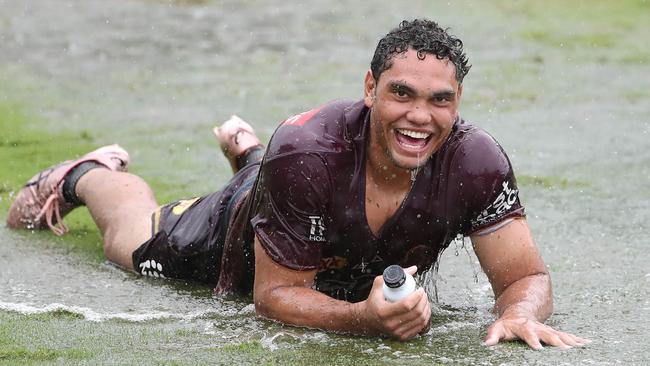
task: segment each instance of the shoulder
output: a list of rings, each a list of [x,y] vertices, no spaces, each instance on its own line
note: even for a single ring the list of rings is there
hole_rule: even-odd
[[[462,123],[457,126],[449,141],[449,187],[454,187],[455,201],[463,213],[464,218],[461,231],[466,235],[476,232],[496,224],[507,218],[524,216],[524,210],[519,199],[515,175],[510,162],[504,150],[496,140],[481,128],[468,124]]]
[[[348,100],[335,100],[305,112],[299,113],[284,120],[275,131],[269,143],[266,156],[272,159],[290,153],[303,153],[316,152],[339,151],[345,148],[349,142],[346,134],[347,122],[350,118],[350,113],[358,109],[359,102]]]
[[[450,137],[449,144],[449,149],[453,159],[452,166],[458,166],[465,175],[476,177],[482,177],[495,174],[500,177],[510,172],[512,168],[506,153],[499,143],[489,134],[484,130],[476,126],[466,123],[459,123],[457,127]]]
[[[321,122],[338,122],[343,123],[343,118],[345,114],[351,107],[358,102],[345,99],[337,99],[339,100],[334,100],[312,109],[289,117],[281,123],[280,128],[285,127],[289,128],[294,127],[313,126]]]

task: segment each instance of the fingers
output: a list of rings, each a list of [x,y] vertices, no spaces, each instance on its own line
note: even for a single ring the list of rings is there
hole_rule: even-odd
[[[417,266],[414,265],[404,269],[405,271],[406,272],[413,276],[416,274],[417,270]]]
[[[591,341],[578,337],[572,334],[567,333],[555,330],[549,327],[545,326],[547,329],[547,333],[540,338],[546,344],[567,349],[572,347],[581,346],[591,343]]]
[[[423,289],[419,289],[401,301],[395,303],[391,303],[385,300],[381,288],[382,281],[381,278],[376,279],[368,299],[368,309],[375,314],[376,321],[383,329],[382,333],[399,340],[406,340],[416,335],[427,325],[430,318],[430,309],[427,296]]]
[[[406,322],[413,322],[428,323],[431,315],[430,307],[428,299],[423,289],[418,289],[415,294],[417,297],[417,302],[415,302],[415,306],[411,308],[404,314],[403,321]]]
[[[417,335],[428,326],[431,316],[431,312],[428,298],[423,289],[419,289],[405,300],[402,309],[406,311],[394,318],[393,329],[391,332],[394,337],[400,340],[407,340]],[[414,306],[409,302],[413,300]]]
[[[376,276],[373,282],[373,285],[369,294],[368,299],[378,303],[384,302],[386,301],[384,298],[382,284],[383,286],[383,277],[381,276]]]
[[[566,333],[562,332],[557,332],[558,338],[565,344],[570,347],[580,346],[584,344],[580,342],[579,338],[571,334]]]
[[[544,348],[542,345],[538,336],[535,332],[529,329],[525,329],[522,333],[524,333],[519,337],[528,344],[531,349],[535,350],[540,350]]]
[[[423,289],[418,289],[401,301],[393,303],[386,301],[383,297],[383,292],[377,291],[380,293],[374,296],[381,296],[382,305],[381,306],[380,316],[385,319],[395,319],[402,323],[409,321],[416,317],[417,317],[417,309],[421,302],[422,301],[428,301]]]
[[[573,336],[577,339],[578,343],[578,346],[584,346],[589,344],[593,342],[592,341],[588,339],[583,338],[575,336]]]
[[[550,332],[546,334],[543,334],[540,338],[545,344],[556,347],[564,349],[568,349],[572,347],[572,346],[564,342],[561,336],[555,332]]]
[[[488,329],[487,335],[484,341],[484,345],[489,346],[493,346],[500,342],[499,341],[505,337],[504,331],[503,328],[500,323],[496,323],[491,326]]]
[[[511,321],[505,322],[497,321],[488,329],[488,333],[484,342],[485,346],[491,346],[495,345],[501,341],[509,341],[519,339],[528,344],[532,349],[537,350],[543,349],[543,346],[538,335],[530,325],[530,321],[526,320],[522,322],[515,322]]]
[[[564,343],[568,344],[572,346],[583,346],[588,344],[591,343],[591,340],[586,339],[578,337],[572,334],[562,332],[558,332]]]
[[[484,343],[487,346],[492,346],[502,341],[519,339],[527,343],[533,350],[540,350],[544,348],[542,343],[548,345],[565,349],[584,345],[590,343],[590,341],[568,333],[561,332],[539,322],[529,319],[518,318],[506,320],[501,319],[496,321],[493,325],[489,327]]]

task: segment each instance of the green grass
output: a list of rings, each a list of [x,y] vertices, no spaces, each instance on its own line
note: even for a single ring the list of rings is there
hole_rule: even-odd
[[[0,100],[0,163],[0,220],[4,221],[13,198],[30,178],[39,171],[62,161],[78,157],[98,147],[97,139],[88,131],[71,132],[67,131],[54,133],[38,130],[39,117],[30,113],[24,104],[8,100]],[[105,260],[102,247],[102,239],[86,208],[79,208],[66,216],[64,220],[70,231],[65,237],[55,237],[48,230],[33,232],[24,231],[25,235],[35,235],[39,238],[47,238],[56,245],[63,247],[78,255],[101,262]],[[148,177],[147,180],[157,194],[158,202],[169,202],[184,195],[178,192],[188,191],[192,188],[183,182],[171,183],[165,180],[158,180]]]
[[[237,365],[313,365],[330,364],[355,366],[385,364],[416,365],[428,363],[440,353],[457,352],[479,356],[487,360],[495,361],[495,357],[503,362],[504,358],[471,340],[483,336],[477,328],[434,339],[424,359],[399,357],[400,353],[413,354],[416,349],[423,349],[425,340],[405,343],[395,341],[330,335],[327,343],[315,341],[302,342],[297,338],[291,337],[275,343],[283,347],[271,347],[262,340],[234,340],[226,341],[218,335],[206,334],[173,321],[148,322],[127,324],[117,321],[93,322],[66,316],[59,316],[53,313],[28,315],[0,311],[0,364],[46,364],[50,363],[71,364],[108,364]],[[506,346],[520,353],[527,349],[522,343],[511,343]],[[385,351],[376,348],[381,343],[391,348]]]
[[[466,363],[502,364],[550,363],[562,361],[555,350],[533,353],[520,342],[508,343],[491,350],[479,346],[486,327],[469,327],[404,344],[360,337],[328,335],[326,342],[279,338],[280,349],[271,350],[262,335],[278,334],[285,329],[276,325],[251,327],[253,334],[243,339],[223,339],[221,334],[206,334],[201,325],[223,321],[220,317],[187,323],[176,320],[137,322],[118,319],[92,323],[76,313],[61,310],[46,313],[26,315],[15,312],[0,311],[0,365],[35,364],[211,364],[307,365],[330,364],[344,365]],[[498,61],[476,63],[476,70],[486,77],[482,89],[468,89],[466,104],[481,104],[480,110],[496,106],[501,112],[512,109],[523,110],[549,100],[538,87],[548,85],[547,79],[560,76],[548,74],[559,66],[569,67],[595,63],[617,63],[627,72],[639,70],[650,62],[650,53],[643,45],[648,24],[644,19],[650,10],[650,1],[629,1],[524,2],[496,1],[488,7],[498,7],[499,18],[485,21],[514,22],[512,33],[508,35],[514,49],[526,45],[525,52],[495,56]],[[68,111],[90,99],[76,98],[83,90],[68,89],[39,91],[40,79],[25,77],[31,70],[26,66],[20,73],[0,72],[0,225],[2,225],[13,194],[37,171],[60,161],[77,157],[103,144],[107,137],[97,130],[54,130],[57,120],[48,119],[38,112],[63,103]],[[348,63],[322,63],[300,74],[314,83],[294,84],[280,89],[253,87],[246,85],[235,87],[234,94],[247,91],[250,102],[264,98],[273,98],[281,102],[271,104],[270,115],[287,115],[301,107],[297,93],[315,94],[308,99],[322,100],[327,85],[336,90],[339,80],[326,78],[343,73]],[[79,209],[64,219],[72,231],[64,237],[56,237],[47,231],[23,234],[39,238],[45,245],[61,247],[73,256],[104,262],[99,233],[85,209]],[[179,175],[160,177],[151,174],[158,166],[142,160],[136,162],[150,175],[146,177],[161,203],[194,193],[192,177]],[[546,176],[519,174],[518,183],[534,192],[547,189],[571,190],[594,184],[550,174]],[[272,52],[259,52],[253,61],[229,72],[249,72],[249,65],[272,64],[271,70],[283,72],[282,59]],[[633,85],[620,96],[626,101],[640,105],[649,93]],[[171,166],[181,166],[186,156],[160,148],[160,156]],[[210,291],[183,290],[175,284],[178,295],[194,298],[212,296]],[[171,140],[168,136],[184,126],[157,132],[161,141]],[[128,129],[135,136],[145,135],[148,129],[135,124]],[[133,82],[130,89],[146,93],[146,83]],[[186,5],[203,4],[204,0],[179,0],[172,3]],[[471,319],[441,319],[440,324],[453,324]],[[423,359],[409,359],[398,356],[403,351],[405,355],[421,354]],[[360,22],[347,26],[362,37],[368,36],[356,28]],[[602,359],[624,352],[604,350]],[[431,12],[422,16],[436,16],[439,5],[434,4]],[[376,347],[382,343],[390,345],[391,350],[381,351]],[[10,85],[15,76],[29,81]],[[158,143],[142,141],[147,147],[156,148]],[[191,140],[197,134],[185,134],[179,138]],[[577,361],[576,351],[565,362]],[[225,326],[238,326],[227,318]],[[178,144],[190,146],[192,142],[183,140]],[[468,31],[467,38],[480,37]],[[632,72],[631,85],[638,73]]]
[[[38,117],[25,112],[26,108],[21,104],[5,100],[0,102],[0,130],[4,132],[0,138],[0,159],[3,165],[0,171],[0,218],[4,220],[13,197],[32,176],[39,171],[59,162],[83,155],[96,147],[90,134],[85,131],[78,133],[63,133],[53,134],[37,130]],[[75,211],[65,218],[65,222],[72,229],[65,239],[55,238],[48,232],[39,232],[33,233],[40,237],[50,236],[56,244],[71,249],[81,249],[73,251],[83,256],[89,256],[98,260],[103,260],[103,252],[101,246],[101,238],[92,220],[85,209]]]
[[[637,64],[647,63],[650,57],[649,53],[640,46],[648,30],[648,23],[646,19],[650,10],[650,2],[642,0],[613,1],[534,2],[510,2],[498,4],[504,11],[520,17],[531,18],[527,26],[518,32],[519,38],[542,46],[547,49],[561,49],[574,59],[582,52],[586,52],[583,62],[595,61],[599,63],[617,62]]]
[[[573,181],[562,177],[550,176],[540,176],[534,175],[518,174],[517,177],[517,184],[524,186],[539,186],[543,188],[550,189],[564,189],[578,187],[584,187],[588,186],[588,183],[581,181]]]
[[[21,364],[28,364],[45,361],[68,360],[66,361],[81,360],[89,357],[89,353],[76,349],[57,349],[35,348],[11,347],[4,349],[0,349],[0,363],[10,362],[14,361]]]
[[[0,129],[2,133],[0,140],[0,160],[3,166],[0,172],[0,184],[3,188],[3,194],[8,189],[17,190],[36,172],[60,161],[82,155],[92,148],[92,138],[88,132],[60,134],[54,135],[39,131],[35,129],[36,117],[24,112],[25,107],[19,103],[8,101],[0,101]],[[8,208],[7,202],[3,199],[0,203],[0,207],[4,209]]]

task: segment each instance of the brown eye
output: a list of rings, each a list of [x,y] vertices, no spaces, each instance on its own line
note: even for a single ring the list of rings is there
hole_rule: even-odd
[[[453,95],[443,94],[441,95],[434,95],[432,99],[433,103],[439,106],[445,106],[449,104],[453,99]]]
[[[404,98],[408,96],[408,94],[407,90],[404,89],[406,88],[399,87],[395,87],[394,89],[393,87],[393,92],[397,97]]]

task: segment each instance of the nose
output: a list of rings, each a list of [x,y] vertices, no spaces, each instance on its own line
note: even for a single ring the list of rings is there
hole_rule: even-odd
[[[409,111],[406,115],[407,120],[415,124],[421,124],[419,125],[428,124],[432,122],[432,116],[431,112],[427,106],[416,102],[411,107]]]

